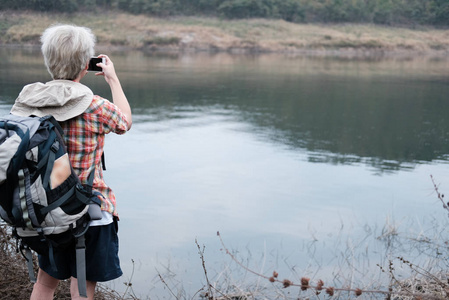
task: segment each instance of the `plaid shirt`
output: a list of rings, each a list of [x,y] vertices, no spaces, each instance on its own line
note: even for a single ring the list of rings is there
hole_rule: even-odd
[[[129,126],[125,116],[116,105],[105,99],[98,96],[94,96],[92,102],[83,114],[69,120],[61,123],[64,132],[64,136],[71,163],[75,172],[79,177],[82,183],[87,183],[87,179],[92,170],[95,169],[93,188],[102,194],[101,201],[101,209],[117,216],[115,195],[108,185],[104,182],[101,162],[101,158],[104,148],[105,134],[112,132],[119,134],[123,134],[128,130]]]

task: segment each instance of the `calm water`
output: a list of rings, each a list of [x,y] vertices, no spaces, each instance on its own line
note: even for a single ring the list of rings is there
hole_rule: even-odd
[[[384,240],[376,238],[393,226],[399,233],[413,238],[425,235],[430,228],[439,227],[447,217],[433,192],[430,174],[436,178],[442,191],[449,190],[449,100],[449,59],[382,59],[360,60],[294,57],[269,55],[253,56],[218,54],[162,55],[134,52],[130,53],[110,53],[133,109],[135,121],[132,130],[124,136],[108,136],[106,150],[107,167],[106,180],[117,192],[120,217],[121,260],[125,275],[110,285],[122,292],[125,288],[122,283],[131,277],[134,262],[133,287],[137,294],[160,298],[171,298],[158,276],[159,272],[175,293],[182,291],[192,296],[205,282],[195,239],[203,248],[210,281],[222,282],[223,278],[235,285],[253,284],[258,280],[237,267],[223,251],[215,232],[220,232],[228,248],[253,269],[268,274],[277,269],[283,278],[297,279],[303,275],[330,280],[340,271],[345,272],[345,257],[350,257],[360,269],[371,270],[386,262]],[[0,49],[0,111],[6,114],[24,83],[50,80],[39,53],[33,50]],[[90,74],[83,81],[97,93],[111,98],[105,81]],[[358,280],[372,281],[374,273],[359,272]]]

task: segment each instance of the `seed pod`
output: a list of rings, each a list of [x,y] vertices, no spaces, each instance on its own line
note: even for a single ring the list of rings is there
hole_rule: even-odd
[[[302,277],[301,280],[301,290],[304,291],[308,289],[309,287],[309,280],[311,279],[304,277]]]
[[[321,291],[323,289],[324,283],[321,279],[319,280],[318,281],[316,289],[317,291]]]
[[[289,287],[292,283],[290,280],[286,279],[284,279],[283,284],[284,288],[285,288]]]

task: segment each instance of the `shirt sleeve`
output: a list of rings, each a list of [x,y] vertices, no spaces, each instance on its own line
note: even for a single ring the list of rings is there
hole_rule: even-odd
[[[101,114],[100,120],[102,124],[102,133],[107,134],[111,132],[118,134],[124,134],[129,128],[129,124],[124,113],[113,103],[104,98],[98,97],[97,99],[99,102],[100,112],[100,116]]]

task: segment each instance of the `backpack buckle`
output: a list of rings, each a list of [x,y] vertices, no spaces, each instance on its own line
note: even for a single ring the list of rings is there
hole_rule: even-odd
[[[59,141],[56,140],[51,146],[51,150],[55,153],[59,150]]]

